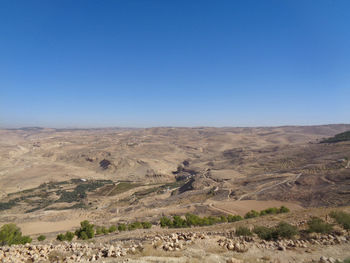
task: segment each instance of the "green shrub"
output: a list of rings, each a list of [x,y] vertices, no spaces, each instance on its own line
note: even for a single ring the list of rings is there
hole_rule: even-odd
[[[63,234],[58,234],[56,238],[58,241],[65,241],[65,235]]]
[[[172,223],[171,219],[165,216],[164,216],[160,219],[160,223],[161,227],[172,227]]]
[[[102,233],[106,235],[107,234],[109,233],[108,229],[106,227],[102,227],[101,229]]]
[[[41,235],[37,237],[37,240],[39,241],[43,241],[47,238],[46,237],[45,235]]]
[[[261,239],[268,240],[275,240],[279,238],[288,238],[288,239],[292,238],[299,233],[298,228],[285,222],[281,222],[275,227],[270,227],[258,226],[254,227],[253,232],[257,234]]]
[[[73,233],[69,231],[68,230],[65,234],[61,234],[57,235],[56,239],[59,241],[72,241],[74,237],[74,233]]]
[[[337,223],[341,225],[344,229],[349,230],[350,228],[350,214],[340,211],[334,211],[330,213],[330,216],[335,219]]]
[[[179,228],[186,227],[188,226],[185,219],[181,218],[182,217],[175,215],[177,216],[173,216],[173,220],[172,225],[174,228]]]
[[[80,223],[81,224],[81,228],[75,231],[75,235],[80,239],[86,240],[87,239],[93,238],[95,233],[94,229],[94,225],[89,223],[89,221],[85,220]]]
[[[236,236],[251,236],[252,234],[252,233],[249,229],[249,228],[241,226],[242,227],[238,227],[235,232]]]
[[[276,226],[275,230],[278,237],[291,239],[292,238],[296,235],[299,234],[298,228],[294,226],[285,222],[281,222]]]
[[[275,232],[273,228],[266,227],[262,226],[255,226],[253,230],[253,232],[257,234],[260,239],[269,240],[277,239],[278,237],[277,233]]]
[[[10,224],[6,224],[1,227],[0,230],[0,245],[8,245],[10,246],[16,244],[22,244],[31,243],[32,239],[28,236],[22,236],[22,234],[21,229],[11,222]]]
[[[322,233],[329,233],[331,232],[333,228],[332,225],[329,224],[323,221],[321,218],[313,217],[307,222],[308,226],[308,232],[313,233],[311,232]]]
[[[65,235],[65,240],[70,241],[72,241],[74,237],[74,233],[69,231],[67,231]]]
[[[228,220],[226,216],[222,215],[220,217],[220,222],[224,223],[227,222],[228,222]]]
[[[239,221],[244,219],[239,215],[229,215],[227,216],[228,222],[234,222]]]
[[[275,214],[279,213],[279,209],[274,207],[272,208],[268,208],[264,210],[260,211],[260,216],[268,215],[271,214]]]
[[[141,222],[142,226],[144,229],[148,229],[152,227],[152,224],[149,222]]]
[[[108,232],[111,233],[115,232],[117,229],[118,228],[114,225],[113,225],[109,227]]]
[[[290,209],[284,206],[282,206],[279,208],[279,212],[277,213],[286,213],[290,212]]]
[[[259,217],[260,213],[254,210],[250,210],[252,211],[246,213],[244,217],[246,219],[252,218]]]
[[[127,228],[126,224],[122,223],[123,224],[119,224],[118,227],[118,231],[126,231],[127,229]]]
[[[186,224],[189,226],[197,226],[202,224],[202,221],[200,217],[196,215],[188,213],[185,216],[186,220]]]
[[[144,228],[143,227],[141,223],[141,222],[136,221],[127,225],[127,229],[130,231],[132,230]]]
[[[102,233],[102,227],[98,226],[96,226],[95,229],[95,234],[97,235],[101,235]]]

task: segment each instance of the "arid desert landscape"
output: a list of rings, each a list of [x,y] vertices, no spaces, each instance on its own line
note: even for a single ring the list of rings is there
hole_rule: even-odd
[[[317,262],[321,260],[343,260],[349,256],[349,232],[340,229],[329,214],[333,211],[350,212],[350,141],[344,140],[333,142],[326,139],[350,130],[350,125],[325,125],[321,126],[297,126],[242,128],[213,128],[209,127],[187,128],[173,128],[167,127],[140,129],[115,128],[95,129],[69,129],[29,128],[0,130],[0,224],[15,223],[24,234],[33,237],[33,246],[47,246],[50,253],[57,252],[57,257],[27,258],[33,262],[78,261],[78,257],[57,239],[57,234],[78,230],[82,221],[86,220],[95,225],[95,236],[87,241],[74,237],[75,246],[90,246],[100,256],[80,255],[79,260],[109,260],[113,262],[189,262]],[[325,236],[315,234],[313,243],[308,243],[311,237],[300,234],[301,243],[285,244],[283,240],[267,241],[260,246],[255,236],[235,235],[238,227],[246,227],[251,230],[257,225],[272,227],[282,221],[305,229],[312,215],[334,225],[336,234],[330,232]],[[200,218],[212,218],[214,223],[198,225],[176,225],[174,220],[172,227],[163,227],[161,219],[177,216],[182,220],[190,214]],[[103,252],[106,247],[117,245],[121,249],[118,257],[111,252]],[[247,213],[251,211],[271,211],[250,218]],[[286,207],[290,212],[280,213],[268,209]],[[131,226],[134,222],[146,222],[152,224],[144,227]],[[239,249],[231,242],[242,242],[244,249]],[[130,226],[128,231],[117,229],[120,225]],[[40,242],[35,239],[43,234],[47,240]],[[232,215],[241,216],[243,220],[229,219]],[[113,227],[109,231],[103,230],[102,226]],[[341,241],[331,244],[332,240],[337,238]],[[179,239],[184,240],[185,244],[179,243]],[[318,238],[327,240],[318,242]]]

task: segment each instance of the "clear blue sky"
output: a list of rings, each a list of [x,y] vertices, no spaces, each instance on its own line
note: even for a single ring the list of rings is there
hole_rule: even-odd
[[[32,1],[2,0],[0,4],[0,127],[38,126],[55,127],[87,127],[120,126],[146,127],[153,126],[248,126],[304,124],[350,123],[350,1],[346,0],[274,0],[239,1],[143,0],[52,0]]]

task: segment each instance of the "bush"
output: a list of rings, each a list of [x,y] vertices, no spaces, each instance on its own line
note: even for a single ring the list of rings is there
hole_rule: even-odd
[[[127,229],[127,228],[126,224],[122,224],[124,223],[118,225],[118,231],[126,231]]]
[[[111,233],[115,232],[117,229],[118,228],[114,225],[113,225],[109,227],[108,232]]]
[[[313,217],[307,222],[308,226],[308,232],[313,233],[311,232],[322,233],[329,233],[331,232],[333,228],[332,225],[329,224],[323,221],[321,218]]]
[[[330,213],[330,216],[335,219],[337,223],[341,225],[344,229],[349,230],[350,228],[350,214],[340,211],[334,211]]]
[[[287,213],[291,211],[286,207],[284,206],[279,207],[281,208],[271,207],[273,208],[268,208],[264,210],[261,210],[260,212],[260,216],[268,215],[273,214]]]
[[[63,234],[58,234],[56,238],[58,241],[65,241],[65,235]]]
[[[234,222],[239,221],[244,219],[239,215],[228,215],[227,218],[228,222]]]
[[[279,237],[276,234],[276,233],[273,228],[266,227],[262,226],[256,226],[255,228],[254,226],[253,232],[257,234],[260,239],[269,240],[277,239]]]
[[[252,232],[246,227],[240,226],[242,227],[238,227],[235,232],[236,236],[251,236],[252,234]]]
[[[220,222],[224,223],[227,222],[228,222],[228,220],[226,216],[222,215],[220,217]]]
[[[97,235],[101,235],[102,233],[102,227],[98,226],[97,226],[95,230],[95,234]]]
[[[57,235],[56,239],[59,241],[72,241],[74,237],[74,233],[73,233],[69,231],[68,230],[65,234],[61,234]]]
[[[175,215],[177,216],[173,216],[173,220],[172,225],[174,228],[179,228],[186,227],[188,226],[186,222],[186,220],[185,220],[179,216]]]
[[[106,227],[102,227],[101,229],[102,233],[106,235],[107,234],[109,233],[108,229]]]
[[[253,232],[257,234],[261,239],[268,240],[275,240],[279,238],[288,238],[288,239],[292,238],[299,233],[298,228],[285,222],[281,222],[275,227],[270,227],[272,228],[262,226],[258,226],[254,227]]]
[[[37,237],[37,240],[39,241],[43,241],[47,238],[46,237],[45,235],[41,235]]]
[[[142,224],[140,224],[142,223],[137,221],[129,224],[128,225],[127,227],[129,231],[137,229],[139,229],[143,228]]]
[[[268,215],[271,214],[275,214],[279,213],[279,209],[274,207],[272,208],[268,208],[264,210],[260,211],[260,216]]]
[[[278,237],[284,238],[288,238],[288,239],[292,238],[296,235],[299,234],[298,228],[294,226],[285,222],[281,222],[276,226],[275,230]]]
[[[186,224],[189,226],[197,226],[202,224],[202,221],[200,217],[196,215],[188,213],[185,216],[186,220]]]
[[[87,239],[93,238],[95,233],[94,229],[94,225],[89,223],[90,222],[86,220],[79,223],[81,224],[81,228],[75,231],[75,235],[80,239],[86,240]]]
[[[32,239],[28,236],[22,236],[22,234],[21,229],[11,222],[10,224],[6,224],[1,227],[0,230],[0,245],[8,245],[10,246],[16,244],[22,244],[31,243]]]
[[[160,223],[161,227],[172,227],[172,223],[171,219],[165,216],[164,216],[160,219]]]
[[[244,217],[246,219],[252,218],[259,217],[260,213],[254,210],[250,210],[252,211],[246,213]]]
[[[141,222],[142,226],[144,229],[148,229],[152,227],[152,224],[149,222]]]
[[[286,213],[290,212],[290,209],[284,206],[281,206],[279,209],[279,213]]]

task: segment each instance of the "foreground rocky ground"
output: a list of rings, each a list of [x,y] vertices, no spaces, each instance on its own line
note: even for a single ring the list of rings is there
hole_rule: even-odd
[[[306,238],[299,238],[292,240],[265,241],[255,237],[235,237],[232,232],[196,232],[192,231],[172,233],[161,235],[147,235],[141,240],[111,240],[107,243],[71,242],[53,242],[45,244],[31,244],[0,247],[0,262],[91,262],[95,261],[100,262],[225,262],[229,263],[248,262],[326,262],[333,263],[337,261],[342,262],[350,253],[350,231],[339,230],[332,234],[325,235],[314,234]]]

